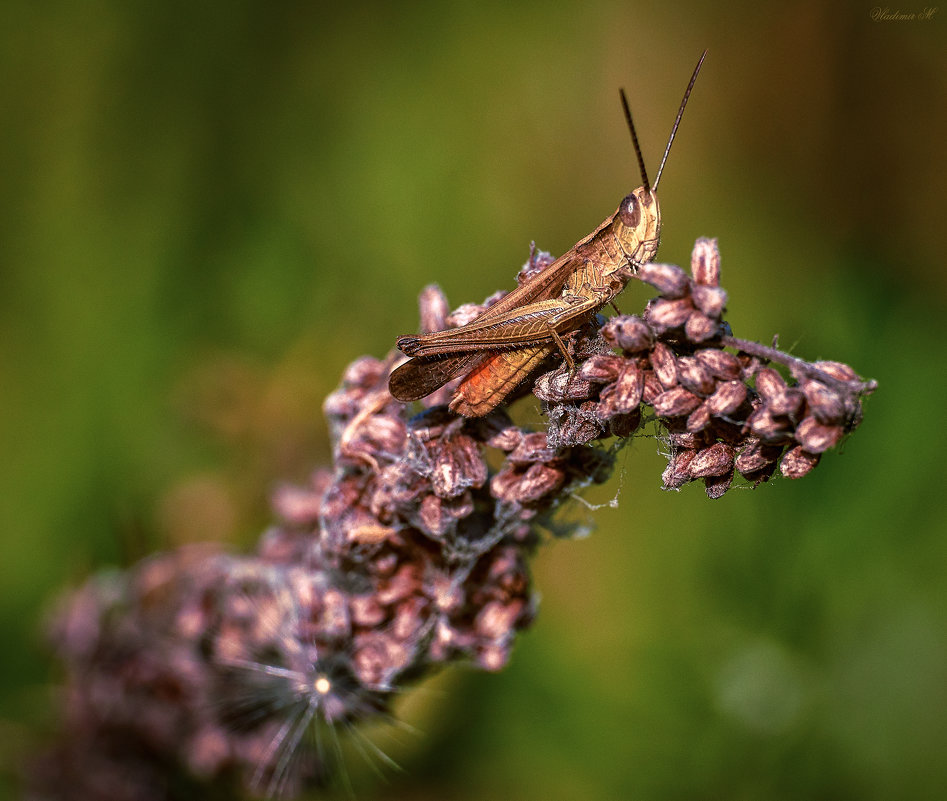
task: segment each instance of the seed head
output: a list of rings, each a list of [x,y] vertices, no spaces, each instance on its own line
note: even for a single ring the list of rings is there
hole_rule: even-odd
[[[776,474],[801,479],[862,420],[862,400],[877,387],[837,361],[806,362],[770,347],[734,338],[722,317],[729,298],[720,285],[720,260],[715,240],[700,239],[691,254],[691,276],[675,265],[642,264],[636,276],[659,292],[641,314],[596,318],[565,336],[576,370],[559,365],[525,384],[542,406],[548,430],[533,431],[515,424],[503,407],[477,420],[458,417],[449,410],[450,384],[428,397],[418,415],[388,394],[387,376],[396,359],[361,358],[352,363],[324,404],[334,464],[316,472],[304,486],[281,486],[272,499],[277,518],[249,556],[189,549],[155,557],[125,571],[95,577],[68,598],[51,626],[51,641],[65,668],[63,732],[59,740],[35,765],[30,799],[173,801],[163,788],[198,782],[215,785],[216,796],[297,794],[332,771],[324,749],[306,747],[308,731],[358,729],[370,720],[389,720],[392,702],[407,684],[460,659],[492,672],[506,665],[517,634],[532,623],[537,607],[527,563],[543,531],[570,532],[552,513],[582,485],[607,480],[614,468],[616,445],[650,421],[669,456],[662,487],[675,490],[700,479],[709,498],[720,498],[739,479],[754,486]],[[470,323],[504,294],[450,311],[442,291],[430,285],[419,299],[422,332]],[[517,281],[528,282],[555,260],[533,246]]]

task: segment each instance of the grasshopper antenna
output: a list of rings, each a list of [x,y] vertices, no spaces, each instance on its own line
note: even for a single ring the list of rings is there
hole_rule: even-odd
[[[697,77],[708,51],[705,48],[695,68],[683,97],[662,159],[658,170],[653,189],[656,191],[670,150],[679,126],[686,105],[690,94],[696,81]]]
[[[631,112],[623,89],[620,89],[620,96],[628,127],[630,131],[643,182],[643,186],[646,192],[650,192],[651,190],[641,150],[639,144],[632,118]]]

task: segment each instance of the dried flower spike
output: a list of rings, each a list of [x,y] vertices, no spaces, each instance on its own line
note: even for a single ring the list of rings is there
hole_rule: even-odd
[[[607,480],[614,463],[614,438],[629,437],[650,419],[669,449],[662,486],[675,490],[700,479],[710,498],[720,498],[738,475],[754,486],[775,474],[801,479],[862,420],[862,399],[876,388],[836,361],[810,363],[732,336],[722,316],[728,296],[720,287],[720,260],[715,241],[702,238],[694,246],[690,276],[674,265],[644,265],[637,275],[660,292],[641,314],[593,320],[569,339],[575,370],[559,365],[528,382],[546,414],[547,431],[529,431],[515,424],[502,407],[481,418],[461,418],[449,411],[447,388],[428,397],[420,414],[391,397],[386,382],[394,359],[359,358],[346,370],[338,389],[323,403],[333,447],[334,467],[317,471],[305,487],[280,487],[272,499],[281,523],[265,532],[254,554],[242,557],[190,549],[159,556],[123,572],[93,578],[64,602],[49,635],[65,668],[63,735],[33,766],[28,797],[37,801],[173,801],[213,784],[217,793],[292,796],[332,775],[324,751],[305,747],[308,730],[337,730],[391,717],[391,703],[407,684],[451,662],[466,661],[491,672],[505,666],[518,633],[533,623],[537,607],[528,567],[541,528],[569,533],[552,515],[582,485]],[[422,330],[468,323],[502,296],[450,311],[441,290],[430,286],[420,295]],[[534,246],[520,278],[528,281],[553,261]]]

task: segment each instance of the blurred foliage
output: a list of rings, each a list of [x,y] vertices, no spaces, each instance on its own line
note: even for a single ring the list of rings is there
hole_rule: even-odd
[[[345,4],[90,2],[6,3],[0,14],[0,438],[4,517],[0,614],[6,645],[0,671],[0,759],[8,776],[54,714],[50,667],[36,636],[44,609],[57,590],[94,570],[186,541],[221,538],[248,547],[267,523],[267,492],[278,480],[299,480],[328,454],[319,405],[354,356],[383,353],[416,324],[415,295],[425,283],[438,280],[456,305],[510,286],[531,240],[559,254],[601,221],[639,180],[616,96],[626,86],[652,173],[691,68],[704,46],[711,50],[662,181],[663,260],[686,264],[696,236],[718,236],[735,331],[765,340],[778,331],[800,356],[840,359],[881,382],[859,434],[810,477],[706,501],[698,487],[661,495],[657,444],[643,437],[624,451],[622,476],[593,500],[621,493],[619,510],[598,510],[593,538],[547,547],[536,560],[543,614],[504,674],[453,673],[407,699],[403,714],[424,732],[406,743],[383,743],[407,769],[378,784],[353,760],[353,780],[363,798],[942,799],[947,781],[947,537],[941,480],[945,274],[942,253],[947,95],[943,12],[926,22],[875,22],[870,3],[719,4],[626,2]],[[631,311],[644,295],[628,292],[622,310]]]

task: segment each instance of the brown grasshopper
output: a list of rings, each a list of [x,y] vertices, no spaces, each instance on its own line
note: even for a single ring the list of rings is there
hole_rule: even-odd
[[[661,219],[656,189],[690,94],[707,52],[703,51],[684,94],[654,184],[650,185],[624,90],[619,93],[644,184],[623,199],[617,210],[592,232],[561,257],[496,302],[470,323],[456,328],[397,338],[398,349],[412,358],[390,373],[389,390],[396,399],[407,402],[422,399],[459,375],[466,374],[449,405],[452,411],[467,417],[480,417],[492,411],[537,367],[558,348],[572,371],[575,365],[562,337],[586,322],[623,290],[640,265],[654,260],[659,246]]]

